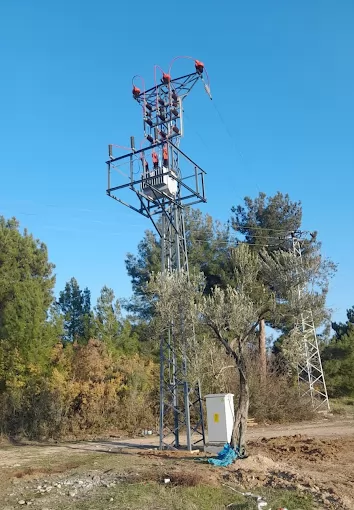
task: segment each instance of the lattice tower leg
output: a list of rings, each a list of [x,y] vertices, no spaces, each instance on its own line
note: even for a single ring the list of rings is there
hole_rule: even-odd
[[[205,436],[201,395],[199,382],[195,388],[190,388],[187,375],[187,352],[189,346],[185,345],[182,351],[176,348],[176,339],[174,335],[174,324],[169,324],[168,333],[161,338],[160,347],[160,449],[168,448],[176,449],[181,446],[180,436],[183,431],[186,435],[187,450],[192,450],[193,446],[201,442],[205,445]],[[188,262],[183,207],[173,203],[167,203],[162,218],[161,248],[162,252],[162,271],[168,271],[176,270],[188,272]],[[183,317],[179,318],[183,321]]]
[[[301,351],[298,366],[298,377],[299,389],[301,397],[310,399],[314,410],[330,410],[328,395],[325,380],[313,315],[311,309],[303,312],[296,326],[302,337]],[[302,259],[302,253],[300,241],[294,237],[293,242],[293,250],[294,254]],[[304,289],[298,288],[299,298],[300,300]]]

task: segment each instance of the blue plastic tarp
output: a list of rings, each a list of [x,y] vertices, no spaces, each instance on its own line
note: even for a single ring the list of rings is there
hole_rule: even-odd
[[[221,451],[217,454],[217,458],[214,458],[208,459],[208,463],[212,464],[212,465],[225,467],[230,465],[231,464],[237,459],[238,455],[238,451],[237,451],[230,446],[230,444],[226,443]]]

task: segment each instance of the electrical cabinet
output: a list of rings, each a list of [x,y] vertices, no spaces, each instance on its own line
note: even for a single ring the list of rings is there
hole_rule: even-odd
[[[210,394],[205,397],[206,401],[208,438],[208,443],[230,443],[232,434],[234,419],[234,394]]]

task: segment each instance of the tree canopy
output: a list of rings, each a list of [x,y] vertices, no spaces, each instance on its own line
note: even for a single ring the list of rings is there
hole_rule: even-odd
[[[18,221],[13,218],[6,221],[4,217],[0,217],[0,337],[2,346],[10,355],[16,352],[27,361],[36,362],[39,357],[45,357],[48,344],[48,327],[47,320],[49,308],[53,301],[53,291],[55,280],[53,273],[54,265],[48,261],[48,255],[46,246],[27,232],[20,233]]]
[[[250,361],[252,357],[254,336],[261,320],[270,312],[279,321],[284,313],[284,303],[286,303],[286,313],[292,316],[293,322],[308,307],[310,294],[299,295],[296,291],[299,281],[298,273],[296,269],[299,261],[295,254],[281,251],[270,253],[264,250],[258,254],[247,244],[240,244],[231,250],[230,260],[233,271],[233,283],[223,288],[215,286],[209,295],[204,293],[205,280],[202,275],[191,279],[184,273],[159,274],[150,282],[150,287],[156,294],[155,306],[160,326],[159,335],[167,334],[167,328],[173,326],[173,338],[174,346],[183,352],[186,345],[198,348],[194,332],[203,327],[209,332],[209,342],[216,341],[232,361],[239,376],[239,396],[232,443],[242,451],[245,447],[245,438],[249,405],[249,393]],[[317,266],[308,269],[316,279]],[[199,349],[208,349],[209,345],[199,345]],[[201,376],[195,373],[194,377]]]
[[[273,196],[268,197],[265,193],[260,192],[257,198],[244,197],[244,205],[233,206],[231,210],[233,214],[231,220],[232,228],[244,236],[247,243],[259,249],[265,246],[268,250],[287,247],[283,238],[291,232],[297,231],[301,228],[302,220],[302,209],[301,202],[295,202],[291,201],[289,195],[278,192]]]
[[[237,442],[242,447],[246,410],[244,397],[249,397],[253,415],[265,419],[279,415],[279,407],[274,404],[280,397],[284,413],[297,413],[301,406],[291,381],[269,368],[266,381],[259,378],[257,335],[264,321],[282,332],[279,352],[284,356],[295,349],[290,333],[303,305],[312,309],[317,326],[330,316],[325,305],[329,279],[336,267],[323,258],[316,233],[302,244],[304,254],[301,268],[284,234],[301,228],[302,206],[279,192],[271,198],[262,193],[254,199],[246,198],[243,205],[233,207],[229,221],[223,224],[198,210],[186,210],[186,228],[190,275],[160,275],[160,239],[153,233],[147,230],[135,255],[127,254],[126,267],[133,286],[133,299],[123,305],[108,284],[103,286],[95,304],[88,287],[82,289],[74,276],[54,298],[55,277],[45,244],[21,228],[17,220],[0,217],[0,432],[39,437],[99,431],[118,423],[127,430],[135,431],[142,424],[153,428],[158,416],[158,356],[159,330],[176,316],[174,334],[182,346],[188,341],[189,374],[192,384],[198,377],[202,382],[203,392],[234,392],[242,397],[238,419]],[[349,311],[346,323],[333,323],[334,336],[326,345],[323,341],[323,360],[329,392],[333,396],[353,396],[353,348],[354,306]],[[297,299],[296,284],[305,287],[301,303]],[[124,316],[124,305],[133,316]]]
[[[322,355],[328,390],[330,395],[334,397],[349,396],[354,397],[354,307],[347,310],[347,323],[332,323],[332,327],[335,332],[335,334],[329,343],[324,349]]]
[[[60,292],[57,304],[57,308],[64,318],[64,339],[69,342],[78,341],[78,340],[87,342],[90,339],[92,326],[91,305],[91,297],[89,289],[85,288],[82,292],[77,281],[73,276],[70,281],[66,283],[64,290]]]
[[[229,228],[214,220],[209,214],[203,215],[199,209],[186,209],[185,224],[190,273],[202,271],[206,279],[205,291],[209,292],[216,285],[224,285],[227,278],[228,264],[227,265],[228,250]],[[128,253],[126,260],[126,267],[132,283],[133,297],[126,305],[128,311],[136,314],[143,319],[150,318],[153,310],[147,299],[147,286],[152,274],[161,271],[160,241],[155,233],[146,230],[144,237],[138,246],[137,255]]]

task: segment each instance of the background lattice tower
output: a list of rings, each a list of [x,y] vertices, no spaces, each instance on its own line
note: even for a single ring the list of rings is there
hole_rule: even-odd
[[[327,391],[315,326],[312,310],[308,309],[302,311],[295,325],[301,336],[301,350],[298,363],[298,379],[300,394],[302,398],[310,398],[313,409],[319,411],[325,411],[330,409]],[[297,233],[291,235],[292,241],[292,249],[295,256],[300,258],[302,267],[303,260],[302,255],[302,244],[301,233]],[[299,300],[300,302],[306,288],[299,284],[297,290]]]
[[[135,140],[131,138],[132,152],[116,159],[113,155],[113,146],[109,146],[108,177],[108,195],[150,219],[155,227],[161,242],[161,264],[163,272],[180,271],[188,272],[188,258],[184,216],[185,207],[201,202],[206,202],[204,187],[204,171],[179,148],[183,130],[183,102],[198,81],[202,81],[210,97],[210,89],[203,76],[204,67],[201,62],[195,61],[195,72],[175,79],[168,74],[163,73],[161,82],[148,90],[141,91],[133,82],[133,97],[142,106],[144,135],[150,146],[139,149],[135,149]],[[167,324],[168,333],[160,339],[160,448],[179,448],[181,444],[181,433],[186,432],[186,446],[190,450],[199,442],[205,443],[202,402],[199,383],[189,386],[187,360],[191,345],[184,345],[182,351],[176,347],[173,324]],[[129,162],[130,174],[126,183],[116,186],[112,186],[112,171],[119,169]],[[136,206],[117,196],[117,192],[127,189],[134,191],[138,202]],[[186,176],[182,167],[193,168]],[[151,155],[152,167],[149,163]]]

